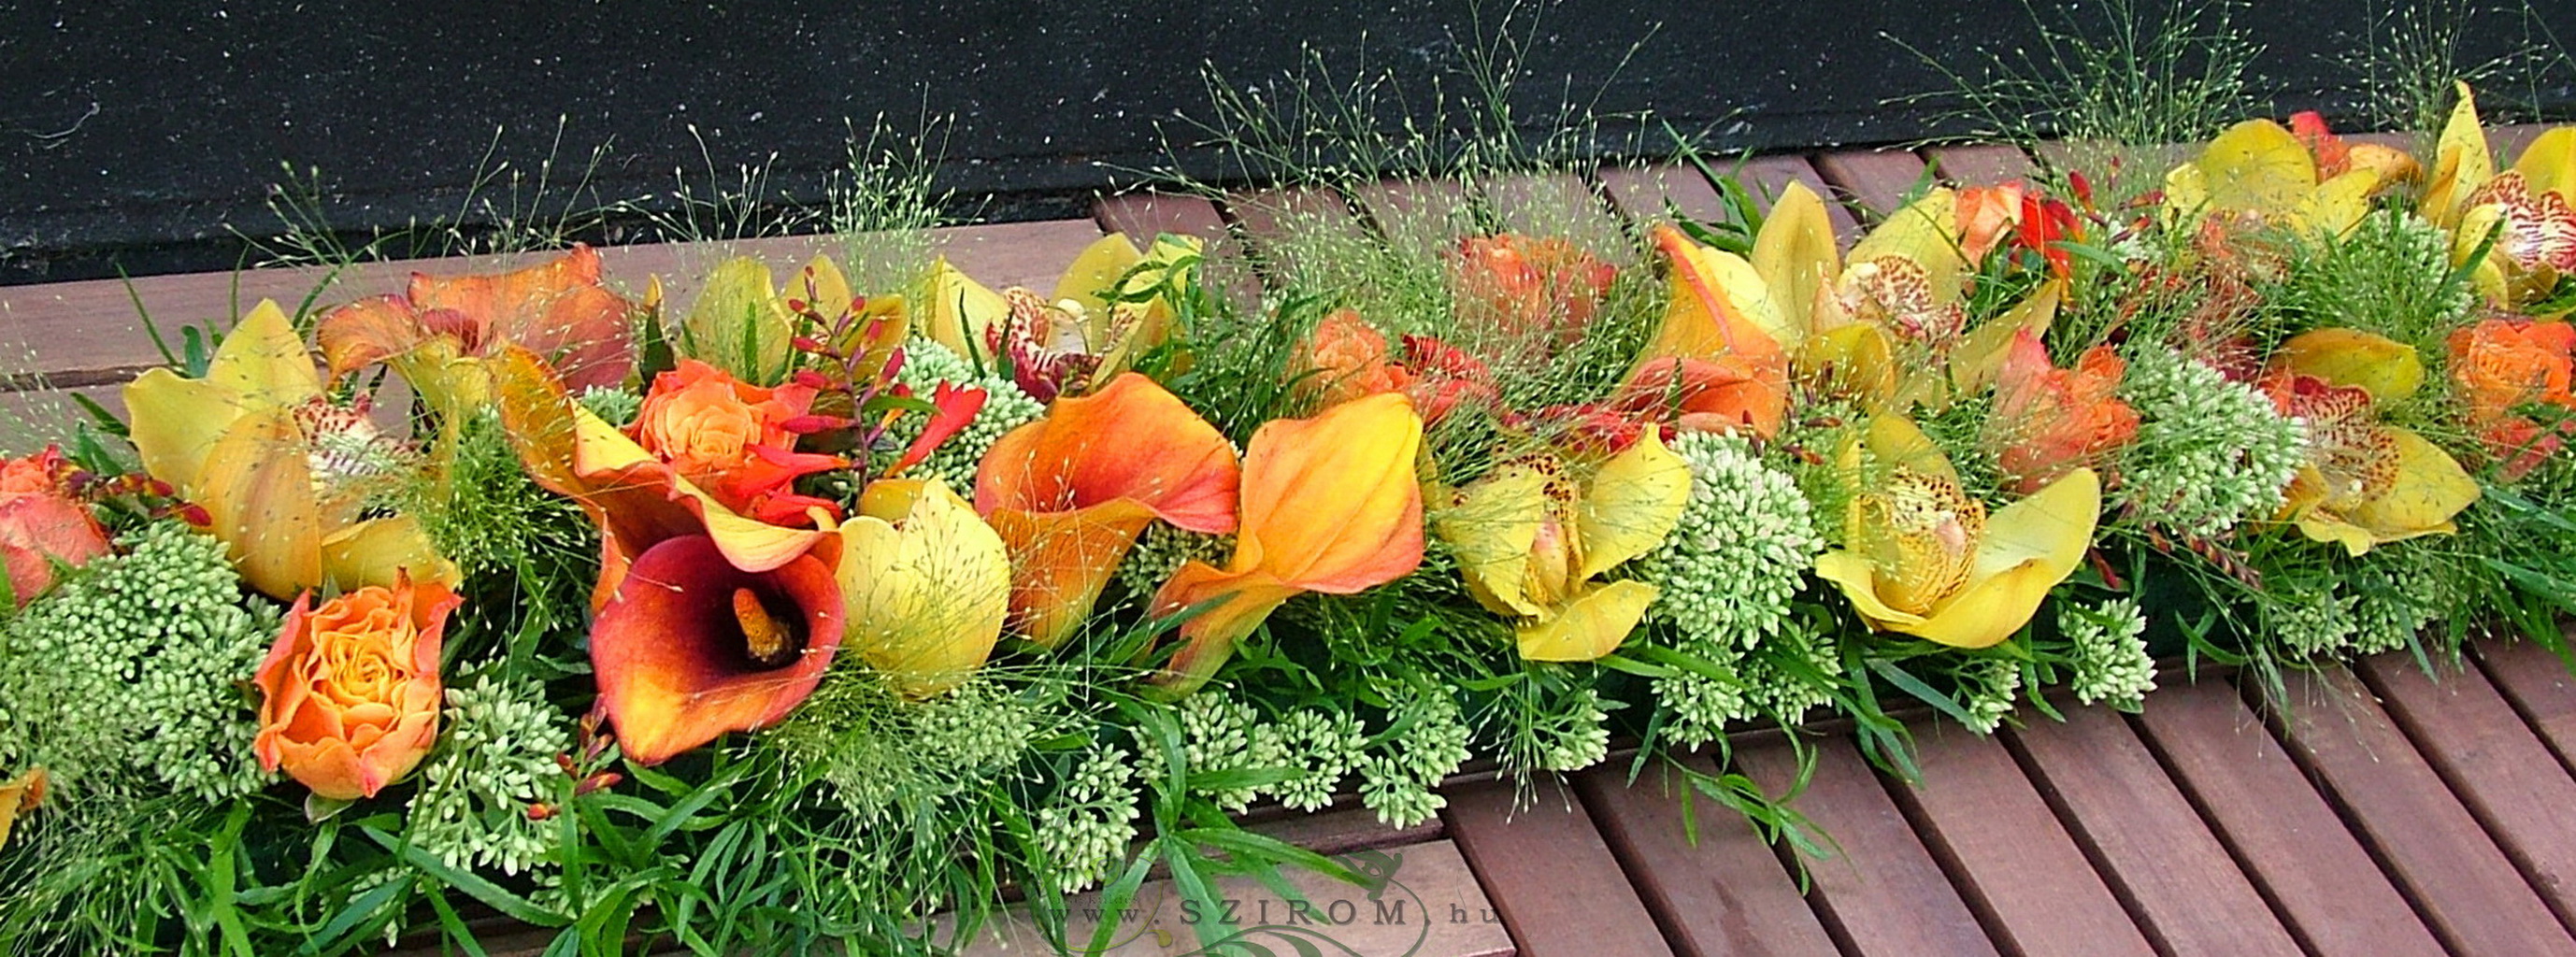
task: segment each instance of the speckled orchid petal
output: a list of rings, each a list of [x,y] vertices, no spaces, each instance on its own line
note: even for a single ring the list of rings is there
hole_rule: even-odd
[[[1235,499],[1241,472],[1230,443],[1217,430],[1153,380],[1133,373],[1118,377],[1094,395],[1057,400],[1042,419],[1017,428],[997,441],[981,461],[975,495],[977,509],[1010,546],[1013,559],[1013,626],[1041,644],[1059,643],[1087,618],[1103,586],[1145,525],[1158,518],[1192,531],[1221,535],[1237,528]]]
[[[1235,552],[1223,571],[1193,561],[1163,586],[1152,603],[1157,614],[1168,615],[1202,604],[1214,605],[1180,626],[1185,645],[1157,681],[1165,691],[1183,695],[1201,686],[1277,605],[1301,590],[1348,595],[1400,578],[1419,566],[1423,551],[1423,505],[1415,469],[1422,441],[1423,423],[1402,394],[1382,393],[1339,404],[1312,418],[1266,422],[1253,435],[1243,462],[1241,518]]]
[[[1959,231],[1958,192],[1946,187],[1935,188],[1895,211],[1854,245],[1846,260],[1846,270],[1861,263],[1886,258],[1907,261],[1919,267],[1936,303],[1957,302],[1963,296],[1969,264],[1962,256],[1962,237]]]
[[[2394,447],[2394,480],[2388,489],[2337,513],[2331,507],[2311,507],[2296,517],[2297,526],[2309,539],[2343,545],[2349,555],[2360,556],[2379,544],[2457,531],[2452,519],[2479,498],[2480,486],[2445,452],[2409,429],[2384,427]]]
[[[2349,328],[2323,328],[2303,333],[2282,343],[2272,362],[2297,374],[2313,376],[2329,384],[2364,389],[2375,403],[2393,403],[2413,396],[2422,386],[2426,370],[2415,348],[2377,334]]]
[[[2021,629],[2050,591],[2078,568],[2091,541],[2100,508],[2098,477],[2089,469],[2077,469],[2036,493],[2011,504],[1987,517],[1964,583],[1951,596],[1922,611],[1908,611],[1881,597],[1882,577],[1888,573],[1854,550],[1836,550],[1817,557],[1815,572],[1843,593],[1863,619],[1877,629],[1909,634],[1956,647],[1981,648],[1997,644]]]
[[[763,573],[736,568],[707,536],[682,536],[663,541],[640,553],[601,611],[591,634],[590,654],[599,687],[600,706],[614,727],[627,758],[651,766],[733,731],[757,730],[780,721],[812,692],[844,637],[842,602],[832,565],[808,554]]]
[[[842,524],[843,552],[838,577],[847,616],[845,644],[909,697],[929,697],[956,687],[984,663],[996,643],[1009,608],[1011,569],[1005,544],[968,504],[937,479],[926,480],[882,480],[868,486],[857,514]]]

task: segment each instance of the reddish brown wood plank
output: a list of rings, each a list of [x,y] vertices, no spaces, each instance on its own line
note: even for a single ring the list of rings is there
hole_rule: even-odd
[[[1080,219],[965,226],[937,230],[934,234],[938,250],[967,275],[994,289],[1022,286],[1044,293],[1052,291],[1066,266],[1085,248],[1103,235],[1094,220]]]
[[[2552,127],[2548,125],[2513,125],[2494,128],[2488,131],[2491,148],[2500,168],[2519,158],[2521,152],[2529,146],[2531,142]]]
[[[1673,953],[1593,823],[1568,794],[1551,784],[1541,784],[1535,805],[1516,810],[1513,784],[1506,781],[1487,781],[1447,790],[1446,825],[1503,921],[1522,957],[1587,957],[1604,954],[1649,956]]]
[[[1618,256],[1629,247],[1621,221],[1583,179],[1572,174],[1503,176],[1482,183],[1481,196],[1501,230],[1541,236],[1563,236],[1597,255]]]
[[[1909,196],[1923,182],[1925,169],[1923,161],[1910,152],[1892,149],[1827,152],[1813,161],[1818,172],[1850,199],[1868,221],[1880,220],[1903,206]]]
[[[2576,926],[2576,835],[2565,810],[2576,805],[2576,781],[2477,669],[2444,669],[2438,680],[2418,667],[2408,654],[2384,654],[2361,661],[2356,669],[2417,749],[2479,821],[2565,926]]]
[[[2063,955],[2070,957],[2152,956],[2155,951],[2011,756],[1998,742],[1953,725],[1918,729],[1917,745],[1922,781],[1893,791],[1962,891],[2009,950],[2028,957]]]
[[[1848,246],[1861,232],[1860,219],[1840,199],[1846,195],[1838,192],[1804,156],[1776,155],[1749,159],[1730,173],[1751,190],[1759,209],[1766,211],[1791,181],[1799,182],[1826,199],[1829,220],[1837,236]]]
[[[2308,951],[2321,957],[2437,957],[2445,952],[2404,898],[2255,715],[2224,680],[2208,679],[2159,689],[2133,724]]]
[[[1741,815],[1703,799],[1696,804],[1697,844],[1685,834],[1680,780],[1652,771],[1631,786],[1626,780],[1624,762],[1578,775],[1576,782],[1588,810],[1668,939],[1683,954],[1833,957],[1839,952],[1778,857]],[[1703,773],[1715,772],[1703,757],[1689,761]]]
[[[1817,742],[1818,764],[1806,791],[1792,803],[1839,846],[1838,857],[1809,863],[1813,882],[1812,899],[1850,953],[1972,955],[1998,953],[1983,927],[1878,781],[1876,775],[1849,740],[1835,738]],[[1773,793],[1784,791],[1796,776],[1795,758],[1787,747],[1744,749],[1734,755],[1742,770]]]
[[[1469,195],[1465,184],[1455,180],[1388,180],[1362,186],[1352,191],[1352,201],[1393,247],[1414,255],[1434,258],[1450,249],[1456,237],[1473,228],[1467,217]]]
[[[1261,190],[1230,195],[1221,209],[1246,240],[1251,254],[1272,278],[1297,268],[1295,239],[1327,233],[1355,233],[1365,228],[1341,193],[1326,188],[1309,186]]]
[[[2529,640],[2482,640],[2468,646],[2485,673],[2525,720],[2553,750],[2563,766],[2576,773],[2576,676],[2571,676],[2566,664],[2550,651]]]
[[[2300,947],[2157,761],[2117,713],[2100,707],[2075,707],[2068,704],[2065,724],[2046,723],[2008,732],[2009,740],[2045,796],[2089,852],[2098,869],[2162,953],[2298,956]]]
[[[1602,167],[1596,174],[1601,186],[1615,208],[1632,220],[1646,222],[1663,220],[1669,212],[1707,223],[1732,222],[1734,218],[1716,190],[1696,169],[1683,165]]]
[[[1204,197],[1163,193],[1140,192],[1100,196],[1093,205],[1093,217],[1103,232],[1125,233],[1142,248],[1160,233],[1194,236],[1212,242],[1223,239],[1227,234],[1225,223],[1213,203]]]
[[[1962,185],[1991,185],[2030,178],[2037,170],[2030,158],[2017,146],[1998,144],[1931,146],[1924,151],[1931,165],[1943,180]]]
[[[2345,818],[2363,834],[2436,933],[2454,952],[2507,955],[2576,954],[2576,943],[2527,882],[2356,678],[2340,669],[2308,675],[2291,675],[2289,705],[2269,710],[2290,749],[2343,809]]]

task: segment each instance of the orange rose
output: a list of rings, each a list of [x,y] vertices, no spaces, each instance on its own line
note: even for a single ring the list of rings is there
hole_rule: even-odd
[[[830,507],[823,500],[789,494],[789,487],[797,477],[842,465],[834,456],[792,452],[798,436],[787,427],[792,421],[808,417],[817,390],[793,383],[772,389],[750,385],[705,362],[683,359],[674,370],[658,375],[638,414],[632,435],[645,449],[734,510],[773,524],[801,521],[810,506]]]
[[[1579,336],[1607,295],[1617,269],[1562,237],[1536,237],[1508,234],[1462,237],[1453,262],[1453,289],[1462,321],[1469,327],[1491,329],[1521,337],[1546,339],[1551,349],[1562,348]]]
[[[2536,422],[2513,411],[2518,405],[2545,404],[2576,410],[2576,394],[2571,394],[2571,353],[2576,353],[2576,329],[2565,322],[2488,319],[2452,333],[2448,342],[2452,355],[2450,370],[2468,411],[2469,420],[2493,453],[2505,459],[2507,477],[2520,477],[2563,443],[2559,437],[2547,434]]]
[[[443,629],[448,615],[463,600],[438,582],[416,583],[403,576],[393,588],[370,586],[335,597],[313,610],[311,592],[300,595],[254,679],[263,695],[254,750],[266,770],[284,770],[322,797],[343,800],[371,797],[415,768],[435,742],[443,692],[439,672]]]
[[[57,446],[40,453],[15,460],[0,460],[0,561],[10,593],[20,607],[53,586],[55,562],[77,566],[110,551],[106,534],[86,506],[70,494],[64,479],[69,468]]]
[[[1344,308],[1325,315],[1304,347],[1301,365],[1309,377],[1302,385],[1315,394],[1322,405],[1328,406],[1378,393],[1404,390],[1412,384],[1412,376],[1401,366],[1391,360],[1389,344],[1383,335],[1365,323],[1355,310]]]

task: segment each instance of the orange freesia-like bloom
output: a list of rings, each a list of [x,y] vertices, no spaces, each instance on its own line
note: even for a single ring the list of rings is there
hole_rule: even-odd
[[[1056,400],[1043,419],[1019,427],[998,440],[979,464],[975,506],[1008,545],[1013,569],[1011,624],[1036,642],[1051,646],[1066,637],[1089,615],[1102,587],[1143,529],[1157,518],[1191,531],[1220,535],[1237,529],[1235,499],[1241,472],[1230,443],[1212,426],[1149,377],[1128,372],[1093,395]]]
[[[2115,395],[2125,371],[2125,363],[2106,345],[2087,350],[2072,369],[2054,369],[2038,337],[2019,329],[2001,368],[1993,414],[1987,419],[1987,445],[1996,451],[2000,470],[2018,491],[2028,494],[2076,468],[2091,465],[2102,453],[2125,444],[2134,437],[2140,421],[2136,412]]]
[[[786,425],[808,414],[818,390],[794,382],[771,389],[750,385],[707,363],[685,358],[671,371],[659,374],[641,406],[631,433],[644,448],[672,466],[678,474],[706,490],[732,510],[772,524],[796,524],[812,509],[835,510],[828,500],[792,493],[795,478],[843,466],[839,457],[792,451],[797,437]]]
[[[390,588],[369,585],[312,607],[312,593],[300,595],[254,679],[262,694],[254,751],[266,770],[285,770],[321,797],[343,801],[371,797],[415,768],[435,742],[443,694],[439,670],[444,623],[462,599],[440,583],[411,581],[406,576]]]
[[[1406,390],[1414,379],[1403,366],[1393,361],[1385,337],[1361,319],[1355,309],[1343,308],[1324,316],[1300,352],[1300,373],[1307,377],[1302,384],[1325,406],[1377,393]]]
[[[843,639],[844,614],[836,574],[841,542],[835,531],[770,524],[735,513],[639,444],[570,400],[560,380],[533,353],[513,348],[502,354],[494,376],[505,424],[531,476],[546,488],[574,499],[601,527],[604,553],[589,651],[600,689],[599,708],[613,725],[627,757],[654,765],[732,731],[754,730],[779,721],[813,690]]]
[[[1492,329],[1518,339],[1546,341],[1552,349],[1567,345],[1588,324],[1606,296],[1617,270],[1563,237],[1537,237],[1507,234],[1462,237],[1452,263],[1452,288],[1460,318],[1470,328]]]
[[[1670,226],[1658,226],[1653,240],[1668,260],[1671,300],[1660,328],[1624,387],[1627,395],[1650,394],[1669,389],[1680,397],[1686,426],[1746,427],[1763,436],[1775,434],[1787,410],[1788,360],[1780,338],[1786,331],[1761,275],[1742,258],[1699,244]]]
[[[111,550],[105,532],[86,506],[72,495],[64,483],[69,467],[57,445],[20,459],[0,460],[0,570],[5,570],[8,593],[20,607],[52,587],[56,562],[76,567]]]
[[[1202,610],[1179,627],[1185,644],[1156,681],[1169,693],[1186,694],[1203,685],[1231,654],[1234,644],[1251,633],[1283,602],[1301,592],[1352,594],[1399,578],[1419,567],[1424,541],[1422,493],[1415,469],[1424,426],[1404,395],[1383,393],[1335,406],[1312,418],[1266,422],[1252,436],[1243,464],[1241,518],[1235,551],[1224,569],[1194,560],[1184,565],[1160,590],[1152,604],[1156,614],[1169,616],[1194,607]]]
[[[392,362],[417,389],[436,390],[452,375],[451,362],[492,356],[504,342],[526,348],[549,360],[572,388],[615,386],[631,372],[635,355],[627,322],[636,305],[603,287],[600,258],[588,246],[577,245],[564,256],[523,269],[497,274],[440,277],[414,272],[406,294],[367,298],[330,310],[315,328],[320,349],[334,377],[380,362]],[[471,399],[478,390],[472,384],[457,384]]]
[[[2548,433],[2529,418],[2515,413],[2516,406],[2543,404],[2560,406],[2576,416],[2576,394],[2571,394],[2571,353],[2576,353],[2576,328],[2563,321],[2488,319],[2452,333],[2448,342],[2451,354],[2450,371],[2468,408],[2469,421],[2493,453],[2504,460],[2507,476],[2519,477],[2562,445],[2562,437]]]

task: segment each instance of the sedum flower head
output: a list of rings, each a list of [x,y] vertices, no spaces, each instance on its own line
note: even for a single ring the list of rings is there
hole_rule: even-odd
[[[1345,711],[1310,708],[1291,712],[1281,724],[1281,741],[1287,752],[1287,764],[1297,775],[1275,786],[1280,803],[1294,810],[1313,811],[1328,806],[1345,776],[1359,763],[1367,739],[1358,720]]]
[[[1543,770],[1562,772],[1578,771],[1598,763],[1607,757],[1609,740],[1608,717],[1597,690],[1586,686],[1574,695],[1570,705],[1538,729],[1540,735],[1537,767]]]
[[[2300,657],[2315,658],[2336,654],[2354,647],[2359,625],[2355,612],[2359,602],[2355,596],[2337,594],[2331,587],[2303,591],[2287,591],[2262,602],[2262,624],[2265,631],[2276,636]]]
[[[2142,705],[2144,693],[2154,690],[2156,670],[2143,637],[2147,622],[2133,600],[2115,599],[2090,609],[2069,603],[2061,606],[2058,619],[2060,630],[2074,645],[2072,688],[2080,703],[2110,702],[2116,707],[2133,711]]]
[[[2354,575],[2356,600],[2353,612],[2355,651],[2360,654],[2373,654],[2406,648],[2422,631],[2443,619],[2443,610],[2457,600],[2452,587],[2437,570],[2427,565],[2432,555],[2423,550],[2387,550],[2385,561],[2377,550]]]
[[[1960,703],[1968,718],[1966,726],[1980,734],[1991,734],[2013,710],[2023,681],[2022,670],[2018,662],[2002,657],[1983,657],[1966,662],[1955,672],[1959,686]]]
[[[1380,823],[1399,828],[1410,827],[1428,820],[1446,805],[1445,798],[1405,767],[1401,761],[1386,754],[1371,754],[1362,761],[1358,769],[1360,780],[1360,796],[1364,805],[1374,811]]]
[[[1286,763],[1286,748],[1275,728],[1262,721],[1258,710],[1220,689],[1210,688],[1184,698],[1178,706],[1186,762],[1194,777],[1203,773],[1280,767]],[[1255,786],[1215,789],[1193,788],[1225,810],[1241,814],[1263,791]]]
[[[1096,746],[1083,756],[1071,775],[1037,812],[1035,829],[1039,849],[1053,865],[1059,891],[1075,893],[1100,884],[1125,857],[1137,833],[1135,822],[1140,812],[1133,755],[1122,745],[1107,743]]]
[[[1811,506],[1791,475],[1766,465],[1742,438],[1694,431],[1677,438],[1672,450],[1690,466],[1690,496],[1674,532],[1636,565],[1638,578],[1660,589],[1653,611],[1688,635],[1746,647],[1777,630],[1788,615],[1790,602],[1824,544],[1817,535]]]
[[[2249,517],[2266,517],[2281,507],[2285,487],[2305,458],[2306,429],[2299,421],[2279,415],[2271,401],[2250,386],[2232,381],[2210,366],[2166,349],[2148,348],[2133,359],[2121,395],[2143,417],[2134,442],[2124,459],[2123,482],[2116,495],[2159,524],[2193,536],[2217,537]]]
[[[1389,826],[1408,827],[1423,822],[1445,805],[1445,799],[1436,792],[1436,786],[1472,756],[1470,728],[1454,695],[1446,688],[1425,684],[1408,687],[1382,687],[1378,690],[1390,701],[1390,731],[1359,764],[1361,802]]]
[[[971,498],[981,460],[992,445],[1010,430],[1044,416],[1046,406],[1025,394],[1009,376],[1000,375],[988,366],[981,374],[972,362],[935,341],[918,337],[904,345],[904,362],[895,379],[919,396],[928,396],[940,382],[983,389],[988,398],[970,425],[947,440],[907,475],[918,478],[938,477]],[[901,449],[916,437],[925,421],[919,416],[906,416],[894,427],[894,449]]]
[[[61,791],[72,796],[168,789],[216,803],[256,790],[269,779],[250,753],[256,727],[253,703],[243,691],[280,624],[276,607],[260,601],[247,602],[222,542],[167,520],[127,535],[118,544],[129,553],[95,560],[0,628],[0,742],[0,767],[45,766]]]
[[[1196,559],[1221,567],[1234,549],[1235,537],[1189,531],[1157,520],[1148,526],[1116,570],[1116,579],[1133,595],[1151,595],[1189,560]]]
[[[443,740],[420,774],[421,790],[412,802],[410,840],[455,868],[497,867],[512,876],[535,868],[554,847],[559,828],[530,819],[530,805],[551,799],[562,774],[555,757],[572,749],[565,718],[547,700],[542,684],[533,680],[508,681],[485,673],[466,677],[447,689]]]

